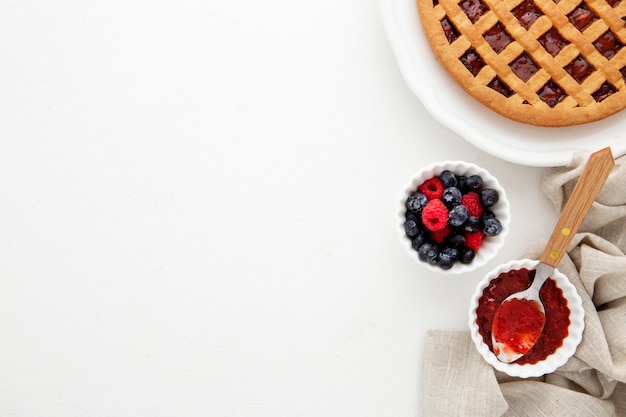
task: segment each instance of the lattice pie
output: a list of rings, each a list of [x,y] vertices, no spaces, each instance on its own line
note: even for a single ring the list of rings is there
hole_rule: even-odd
[[[626,0],[416,0],[421,21],[431,46],[443,66],[468,93],[493,110],[508,118],[525,123],[544,126],[566,126],[590,122],[610,116],[626,107],[626,27]]]

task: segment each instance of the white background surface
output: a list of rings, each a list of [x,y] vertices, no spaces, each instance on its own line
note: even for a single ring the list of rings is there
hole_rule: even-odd
[[[544,169],[512,165],[478,150],[434,120],[404,84],[383,30],[377,1],[258,2],[254,1],[0,1],[0,405],[1,417],[147,416],[420,416],[421,353],[427,328],[466,330],[469,296],[484,273],[502,261],[521,257],[537,236],[546,237],[556,215],[537,187]],[[513,218],[507,246],[497,259],[474,273],[457,277],[429,273],[405,254],[396,231],[399,196],[413,171],[430,162],[458,158],[477,163],[494,173],[509,192]]]

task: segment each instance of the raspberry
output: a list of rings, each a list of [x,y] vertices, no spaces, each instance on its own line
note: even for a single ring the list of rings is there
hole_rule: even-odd
[[[437,231],[430,231],[429,235],[433,242],[438,243],[436,244],[441,244],[444,242],[445,238],[449,235],[452,230],[453,229],[449,226],[451,225],[445,225],[447,226],[442,229]]]
[[[479,250],[484,234],[482,231],[478,231],[474,232],[469,232],[465,233],[465,245],[466,247],[472,249],[475,253]]]
[[[418,187],[418,191],[425,195],[429,200],[438,199],[442,197],[444,191],[444,187],[442,181],[438,177],[434,177],[425,181]]]
[[[443,229],[447,226],[448,222],[448,211],[444,203],[439,199],[433,199],[425,206],[422,212],[422,220],[426,228],[431,231],[438,231]]]
[[[479,194],[475,192],[469,192],[463,196],[460,203],[466,207],[470,216],[480,217],[482,214],[484,209],[480,200]]]

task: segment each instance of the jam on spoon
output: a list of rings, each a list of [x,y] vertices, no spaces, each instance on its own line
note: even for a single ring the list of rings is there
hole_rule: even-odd
[[[546,321],[544,309],[542,303],[535,300],[521,299],[513,299],[508,302],[503,303],[496,313],[492,326],[492,334],[495,341],[493,345],[495,355],[500,358],[518,358],[527,353],[534,345],[541,335]]]

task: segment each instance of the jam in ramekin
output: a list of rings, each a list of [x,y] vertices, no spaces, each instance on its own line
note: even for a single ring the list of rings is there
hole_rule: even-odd
[[[543,360],[556,351],[563,343],[568,334],[570,311],[568,307],[568,303],[561,290],[553,279],[549,278],[540,289],[540,297],[544,305],[546,316],[546,322],[542,333],[536,344],[523,356],[513,363],[519,364],[533,364]],[[492,323],[497,309],[504,299],[514,293],[522,291],[528,288],[532,282],[536,271],[523,268],[501,273],[487,285],[478,301],[478,306],[476,310],[476,323],[484,343],[493,351],[491,336]]]

